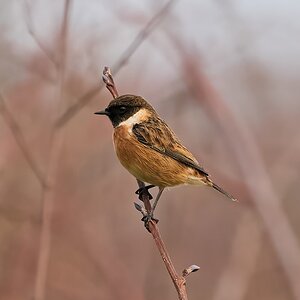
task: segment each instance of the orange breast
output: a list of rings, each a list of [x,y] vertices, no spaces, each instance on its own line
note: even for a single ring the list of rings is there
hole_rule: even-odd
[[[121,163],[133,176],[142,181],[162,187],[173,186],[188,183],[190,176],[195,174],[194,170],[181,164],[175,160],[156,151],[139,142],[132,133],[126,126],[120,126],[115,128],[113,138],[116,153]]]

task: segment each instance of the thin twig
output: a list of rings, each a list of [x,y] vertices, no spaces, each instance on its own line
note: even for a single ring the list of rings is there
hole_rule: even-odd
[[[188,299],[186,289],[186,281],[185,276],[180,276],[178,275],[169,255],[166,247],[160,234],[157,224],[151,220],[149,223],[149,227],[150,233],[151,233],[159,251],[163,261],[166,267],[175,287],[178,294],[178,298],[181,300],[186,300]]]
[[[102,78],[104,83],[105,83],[107,89],[109,90],[115,100],[119,95],[119,94],[115,85],[111,72],[110,68],[106,67],[104,67]]]
[[[177,0],[170,0],[165,4],[157,14],[153,16],[153,17],[139,33],[133,41],[124,52],[117,63],[112,67],[114,74],[118,74],[117,73],[129,60],[134,53],[142,43],[150,34],[157,25],[161,22],[163,18],[169,11],[173,5]]]
[[[122,54],[112,69],[115,75],[120,71],[139,47],[156,27],[160,22],[163,18],[169,11],[172,6],[177,0],[169,0],[161,9],[156,15],[154,15],[141,31],[140,31],[132,42]],[[83,95],[77,99],[77,101],[66,110],[58,119],[56,123],[56,127],[62,127],[78,112],[100,92],[104,86],[104,84],[99,85],[99,84],[93,87],[87,92]]]
[[[150,220],[147,225],[147,229],[151,234],[155,242],[163,261],[168,272],[177,291],[179,300],[188,300],[186,289],[186,277],[193,272],[198,271],[200,267],[193,265],[183,270],[182,276],[178,275],[170,257],[170,256],[161,236],[156,221]],[[118,94],[110,69],[107,67],[105,67],[103,73],[103,80],[106,85],[106,87],[110,92],[112,94],[113,98],[117,98],[119,94]],[[144,208],[140,205],[138,203],[134,203],[136,209],[141,212],[144,217],[150,214],[152,206],[151,206],[149,194],[143,193],[142,196],[142,200],[144,204]],[[145,186],[144,182],[137,179],[138,186],[140,188]]]
[[[178,298],[181,300],[188,300],[186,289],[186,276],[192,272],[187,271],[188,268],[182,271],[183,276],[179,276],[172,262],[169,254],[161,236],[158,228],[157,223],[152,220],[151,219],[147,225],[148,232],[150,232],[155,242],[163,261],[178,294]],[[135,207],[142,213],[144,217],[151,212],[151,205],[150,200],[148,195],[142,193],[142,200],[144,204],[145,209],[139,207],[139,205],[135,202]],[[138,184],[139,188],[144,186],[145,184],[138,180]],[[199,266],[193,269],[195,271],[199,270]]]
[[[2,93],[0,93],[0,112],[2,115],[4,120],[10,129],[14,138],[25,158],[31,169],[37,178],[40,183],[42,187],[46,187],[46,182],[44,178],[44,176],[37,163],[33,157],[26,142],[23,134],[17,122],[13,116],[13,115],[9,110],[6,105],[4,97]]]

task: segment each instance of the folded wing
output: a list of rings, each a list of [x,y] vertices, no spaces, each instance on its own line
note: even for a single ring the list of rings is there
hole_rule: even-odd
[[[208,177],[209,175],[198,163],[194,157],[181,143],[166,123],[162,120],[158,118],[150,119],[146,122],[139,123],[133,126],[132,131],[135,136],[139,142],[150,148],[179,162],[180,163],[196,170],[202,175]]]

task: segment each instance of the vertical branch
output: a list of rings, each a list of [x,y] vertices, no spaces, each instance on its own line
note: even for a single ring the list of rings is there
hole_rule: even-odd
[[[183,270],[181,277],[177,272],[173,264],[170,256],[165,245],[161,236],[156,222],[150,220],[147,227],[153,238],[157,247],[161,257],[170,276],[177,292],[179,300],[187,300],[188,298],[186,290],[186,277],[191,273],[199,270],[199,267],[195,265],[191,265],[191,266]],[[111,73],[109,68],[105,66],[102,77],[107,88],[110,92],[112,94],[113,98],[117,98],[119,95],[117,90]],[[135,203],[136,209],[142,213],[144,217],[148,216],[151,211],[152,206],[151,205],[149,196],[144,193],[142,196],[142,200],[144,204],[144,208],[137,203]],[[146,186],[143,182],[137,179],[137,181],[139,188]]]
[[[63,140],[63,129],[58,129],[54,126],[52,134],[48,169],[46,179],[49,187],[43,190],[43,196],[42,221],[41,227],[40,248],[39,246],[38,260],[34,296],[34,300],[45,300],[45,290],[48,270],[51,244],[51,229],[52,217],[55,194],[56,181],[59,157]],[[63,91],[65,67],[66,62],[67,40],[68,26],[69,22],[70,8],[72,1],[70,0],[65,0],[64,13],[59,40],[59,61],[57,65],[58,71],[58,89],[57,98],[59,99],[58,106],[60,105],[63,99]]]

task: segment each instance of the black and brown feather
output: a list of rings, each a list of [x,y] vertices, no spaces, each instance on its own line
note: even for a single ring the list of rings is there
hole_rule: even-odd
[[[133,126],[132,130],[137,139],[142,143],[152,149],[177,161],[189,167],[193,168],[198,171],[201,175],[206,176],[210,175],[199,165],[197,161],[191,153],[182,144],[178,139],[174,133],[165,122],[158,117],[153,117],[148,120],[144,122],[136,124]]]
[[[158,116],[156,112],[150,104],[140,96],[128,95],[123,95],[110,102],[105,111],[115,128],[113,137],[116,154],[124,167],[139,180],[161,187],[175,186],[181,184],[189,184],[198,185],[203,184],[211,186],[220,192],[232,199],[234,199],[211,180],[208,173],[201,167],[193,155],[182,144],[167,124]]]

